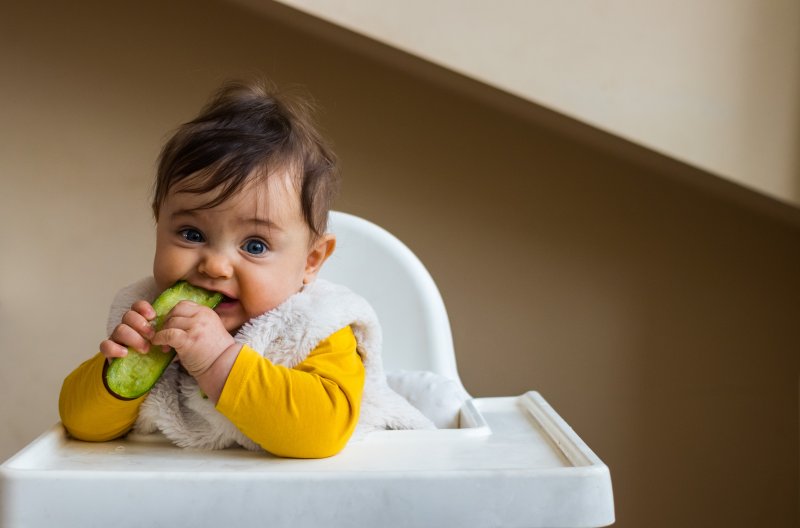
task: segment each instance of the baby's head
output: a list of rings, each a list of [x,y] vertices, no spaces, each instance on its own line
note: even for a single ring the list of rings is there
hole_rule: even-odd
[[[216,309],[229,331],[234,331],[251,318],[273,308],[314,279],[322,264],[334,249],[335,239],[326,232],[328,214],[338,188],[338,174],[334,156],[315,127],[307,102],[281,95],[264,83],[230,83],[225,85],[195,119],[181,126],[164,147],[160,155],[152,205],[157,224],[157,240],[154,267],[155,280],[163,289],[180,279],[225,294],[225,299]]]
[[[277,89],[265,81],[247,83],[229,82],[222,87],[195,119],[181,126],[163,148],[160,155],[152,203],[153,212],[157,221],[163,203],[171,189],[179,184],[185,192],[196,193],[219,191],[214,200],[205,206],[212,207],[241,191],[251,182],[282,172],[289,172],[298,191],[304,220],[316,238],[325,233],[328,215],[338,189],[339,179],[335,156],[316,128],[308,101],[280,94]]]

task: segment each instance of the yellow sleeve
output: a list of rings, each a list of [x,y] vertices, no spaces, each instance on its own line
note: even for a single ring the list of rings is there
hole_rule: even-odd
[[[349,326],[338,331],[320,343],[302,363],[293,368],[277,366],[244,344],[232,368],[217,404],[217,409],[234,423],[245,435],[271,453],[279,456],[299,458],[320,458],[334,455],[342,449],[350,437],[358,421],[365,374],[364,366],[356,350],[356,340]]]
[[[139,408],[145,396],[132,400],[121,400],[110,393],[105,386],[103,380],[103,370],[107,359],[99,353],[75,369],[63,382],[59,399],[59,412],[62,423],[70,434],[77,439],[89,441],[107,441],[121,436],[131,429],[138,415]]]

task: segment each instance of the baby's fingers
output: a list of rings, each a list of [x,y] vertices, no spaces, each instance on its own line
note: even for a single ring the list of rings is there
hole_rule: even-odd
[[[177,328],[166,328],[156,333],[152,341],[153,345],[160,345],[164,347],[168,346],[177,350],[181,349],[188,341],[189,337],[185,330]]]
[[[151,304],[144,300],[140,300],[131,305],[131,310],[141,315],[145,320],[150,321],[156,318],[157,314]]]
[[[127,356],[127,347],[121,345],[109,339],[108,339],[101,342],[100,347],[100,352],[108,359],[123,357]]]
[[[122,321],[122,325],[126,325],[145,338],[150,339],[155,334],[155,330],[149,320],[145,318],[142,314],[132,309],[124,314]]]
[[[132,348],[141,353],[148,353],[151,342],[134,329],[126,324],[119,324],[114,330],[109,339],[114,342],[122,346]]]

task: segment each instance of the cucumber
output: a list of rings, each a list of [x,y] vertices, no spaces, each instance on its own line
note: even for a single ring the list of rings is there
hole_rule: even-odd
[[[160,346],[152,346],[147,354],[143,354],[128,347],[128,356],[121,358],[114,358],[105,370],[105,383],[107,388],[118,397],[125,399],[135,399],[147,393],[159,379],[175,355],[175,351],[163,352]],[[183,300],[188,300],[213,309],[223,298],[222,294],[208,291],[190,284],[184,281],[180,281],[160,294],[152,305],[156,313],[154,324],[156,331],[160,330],[167,315],[174,306]]]

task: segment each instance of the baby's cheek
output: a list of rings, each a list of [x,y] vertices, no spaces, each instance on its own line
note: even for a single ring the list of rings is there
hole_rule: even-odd
[[[178,281],[184,278],[189,264],[182,259],[179,252],[162,247],[162,244],[157,244],[157,248],[155,253],[153,267],[153,275],[157,284],[162,290],[170,287]]]
[[[281,303],[276,301],[274,298],[269,296],[265,296],[257,299],[243,299],[243,305],[242,303],[243,312],[248,320],[259,316],[272,310]]]
[[[172,286],[178,279],[176,278],[172,278],[170,273],[162,266],[155,262],[153,270],[153,275],[156,283],[160,290],[164,290]]]

